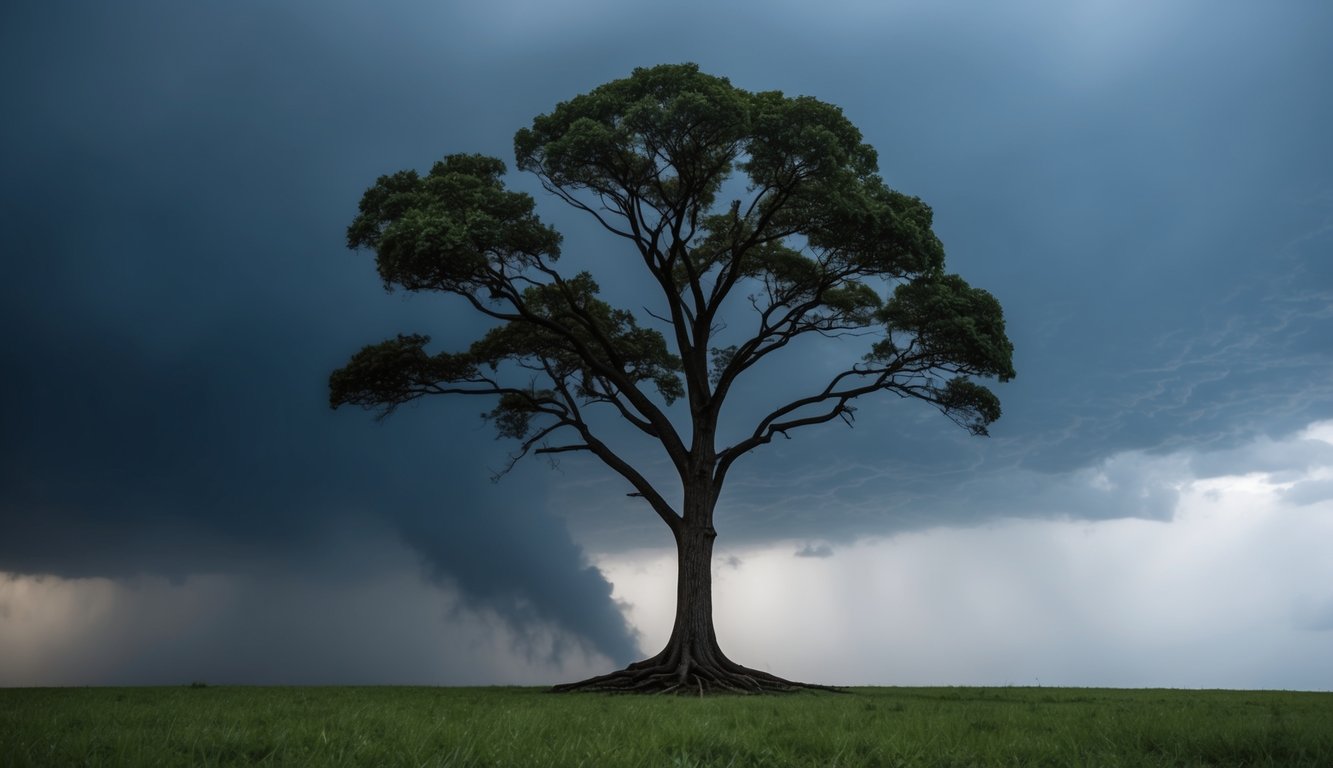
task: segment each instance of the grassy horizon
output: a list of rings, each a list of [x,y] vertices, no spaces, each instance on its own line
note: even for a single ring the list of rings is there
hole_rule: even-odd
[[[1008,766],[1333,766],[1333,692],[1048,688],[848,688],[851,695],[803,693],[780,696],[647,697],[551,693],[545,688],[311,687],[185,686],[152,688],[56,688],[0,689],[0,764],[7,766],[238,766],[242,765],[363,766]]]

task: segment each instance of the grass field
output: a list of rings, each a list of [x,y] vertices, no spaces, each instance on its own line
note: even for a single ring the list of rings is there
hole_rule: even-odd
[[[0,689],[0,766],[231,766],[235,765],[366,766],[1242,766],[1333,766],[1333,693],[1017,688],[862,688],[847,694],[813,693],[774,697],[648,698],[552,693],[530,688],[302,688],[184,687],[160,688]]]

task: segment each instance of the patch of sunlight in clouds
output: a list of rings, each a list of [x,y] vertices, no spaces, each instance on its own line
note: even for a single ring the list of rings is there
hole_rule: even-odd
[[[826,558],[794,557],[802,542],[784,542],[748,549],[719,551],[718,561],[736,557],[741,564],[715,569],[718,632],[725,651],[736,661],[798,679],[837,684],[940,684],[1333,689],[1333,561],[1326,545],[1333,540],[1333,499],[1298,506],[1284,499],[1286,489],[1333,470],[1319,465],[1297,472],[1248,472],[1203,478],[1180,475],[1178,500],[1171,520],[1005,520],[978,527],[929,529],[842,547]],[[674,553],[609,555],[598,561],[650,653],[668,637],[674,601]],[[1333,442],[1333,422],[1324,422],[1289,438]],[[1157,460],[1178,472],[1190,462],[1169,454]],[[1271,453],[1271,446],[1256,442],[1256,450]]]
[[[0,686],[103,685],[178,685],[197,680],[218,684],[542,684],[586,677],[609,669],[613,663],[566,633],[539,622],[519,628],[495,612],[466,605],[453,590],[428,581],[416,567],[398,567],[331,582],[299,572],[194,576],[177,581],[148,576],[130,580],[68,579],[0,573]]]
[[[151,653],[159,644],[168,643],[211,614],[226,608],[232,591],[226,582],[208,576],[177,585],[162,579],[139,580],[131,585],[104,578],[63,579],[55,577],[0,574],[0,685],[84,685],[134,655],[136,643],[153,638],[141,652]],[[151,595],[155,602],[150,611],[144,598]]]

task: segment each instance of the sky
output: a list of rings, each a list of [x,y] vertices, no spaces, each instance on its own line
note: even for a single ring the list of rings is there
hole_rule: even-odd
[[[854,429],[834,422],[765,447],[736,465],[718,507],[715,575],[718,636],[732,659],[797,680],[867,685],[1050,685],[1333,690],[1333,318],[1332,6],[1320,0],[1262,3],[1021,0],[1017,2],[632,3],[499,0],[484,4],[416,2],[20,2],[0,9],[0,361],[0,686],[148,684],[546,684],[596,674],[656,652],[669,634],[674,584],[670,533],[615,475],[586,458],[525,462],[494,483],[512,445],[496,440],[476,401],[422,401],[379,424],[365,411],[328,409],[327,376],[362,346],[399,333],[429,333],[442,348],[462,348],[488,326],[456,300],[383,291],[370,254],[345,249],[345,228],[375,177],[465,151],[512,159],[512,135],[558,103],[643,66],[690,61],[742,88],[809,95],[840,106],[876,150],[886,183],[931,204],[949,268],[1001,300],[1019,375],[996,389],[1005,410],[989,438],[973,438],[925,405],[892,398],[861,400]],[[620,247],[522,173],[506,180],[537,198],[538,214],[565,234],[564,264],[594,271],[629,306],[650,300]],[[734,427],[858,358],[864,339],[795,345],[738,396]],[[624,451],[653,478],[667,478],[653,446],[626,441]]]

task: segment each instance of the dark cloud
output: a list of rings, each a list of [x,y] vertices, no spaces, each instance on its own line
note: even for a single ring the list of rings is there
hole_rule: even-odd
[[[845,61],[866,52],[853,44],[823,47],[795,81],[844,107],[880,151],[881,166],[889,182],[932,203],[952,267],[1002,300],[1016,347],[1017,380],[997,388],[1006,412],[988,441],[966,441],[936,414],[910,403],[863,400],[854,431],[832,424],[754,452],[731,478],[719,527],[726,534],[853,537],[864,531],[974,522],[996,514],[1168,518],[1176,496],[1167,480],[1088,482],[1121,456],[1195,450],[1201,467],[1259,436],[1278,438],[1333,414],[1330,254],[1333,250],[1333,162],[1321,134],[1333,128],[1333,102],[1303,78],[1311,65],[1333,66],[1333,58],[1309,25],[1329,22],[1327,9],[1236,12],[1199,18],[1178,5],[1168,10],[1135,3],[1107,14],[1029,3],[973,9],[963,18],[942,9],[921,13],[897,27],[868,9],[856,29],[867,35],[878,26],[909,39],[874,58],[874,67]],[[825,359],[806,348],[770,372],[737,409],[776,399],[778,383],[813,377]],[[830,343],[828,357],[854,362],[860,349]],[[866,84],[869,71],[930,73]],[[827,76],[821,65],[848,73],[845,80]]]
[[[2,230],[11,274],[3,284],[1,354],[6,361],[3,405],[0,570],[78,576],[227,572],[294,557],[324,544],[317,531],[345,520],[378,520],[404,537],[439,579],[457,586],[465,600],[523,626],[545,621],[573,632],[620,663],[637,654],[634,638],[610,597],[610,587],[546,509],[540,483],[515,477],[499,492],[486,480],[505,450],[491,442],[473,404],[408,410],[381,429],[366,414],[328,412],[326,376],[362,344],[417,327],[465,333],[479,326],[422,302],[384,301],[366,258],[344,251],[340,234],[362,188],[400,159],[384,156],[396,119],[364,117],[386,93],[358,103],[371,86],[333,44],[351,29],[308,29],[279,9],[251,21],[163,4],[115,10],[98,5],[74,29],[36,12],[6,34],[21,42],[5,55],[27,65],[16,97],[24,117],[6,127]],[[339,557],[326,557],[329,571],[351,567],[360,554],[345,542]],[[449,122],[437,116],[421,119],[420,133]],[[394,67],[392,55],[362,63]],[[444,150],[435,136],[428,152]]]
[[[96,333],[84,339],[41,337],[5,350],[30,367],[10,384],[3,439],[6,535],[0,543],[0,569],[71,576],[128,576],[142,571],[175,575],[251,568],[323,545],[318,531],[348,520],[377,519],[400,534],[438,577],[456,585],[464,596],[522,625],[538,619],[583,632],[603,652],[622,662],[637,653],[633,638],[609,597],[610,587],[545,507],[541,481],[521,472],[501,489],[490,485],[488,464],[471,450],[488,439],[473,409],[409,409],[382,426],[360,413],[331,413],[323,402],[327,355],[301,355],[301,341],[284,333],[261,334],[239,329],[225,341],[198,341],[189,349],[157,357]],[[346,541],[341,555],[354,563],[360,554]],[[330,561],[328,572],[352,566]]]
[[[998,389],[1006,411],[990,440],[970,440],[920,403],[863,402],[854,431],[831,424],[762,449],[735,467],[717,525],[729,542],[788,539],[843,543],[869,533],[978,522],[995,516],[1170,517],[1177,491],[1151,456],[1190,456],[1184,475],[1235,472],[1247,461],[1290,469],[1292,457],[1235,453],[1261,435],[1276,439],[1333,414],[1333,276],[1332,99],[1315,74],[1333,70],[1328,5],[1217,9],[1207,3],[1129,3],[1112,11],[1045,2],[908,9],[870,4],[782,9],[694,3],[643,10],[605,3],[575,11],[509,1],[491,12],[415,1],[373,7],[249,2],[210,7],[147,0],[130,4],[20,5],[2,11],[0,61],[8,118],[0,124],[0,231],[6,274],[0,285],[0,570],[72,576],[246,572],[283,559],[312,558],[328,579],[363,554],[317,535],[325,525],[376,522],[415,550],[430,576],[469,605],[520,626],[565,628],[620,661],[635,653],[635,639],[579,545],[605,550],[670,543],[663,526],[595,463],[570,459],[554,475],[535,463],[495,487],[485,479],[505,458],[469,403],[423,404],[377,426],[364,413],[327,411],[325,377],[360,346],[400,332],[431,332],[443,348],[463,345],[484,326],[456,304],[381,294],[367,255],[345,252],[341,234],[361,191],[379,175],[464,150],[509,157],[512,133],[541,111],[641,65],[692,60],[746,88],[807,93],[840,105],[877,149],[889,184],[930,202],[953,269],[1002,300],[1017,349],[1017,380]],[[795,347],[734,398],[728,440],[777,403],[862,353],[855,341]],[[644,304],[630,260],[608,260],[607,242],[547,196],[538,210],[567,234],[567,262],[609,274],[624,306]],[[612,432],[653,477],[671,478],[653,450]],[[1316,480],[1291,488],[1292,500],[1323,498]]]

